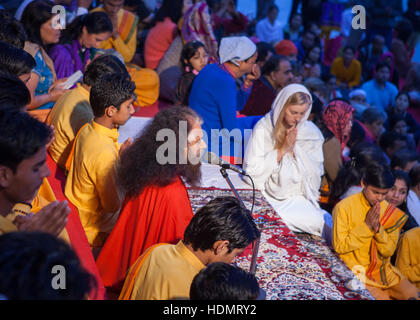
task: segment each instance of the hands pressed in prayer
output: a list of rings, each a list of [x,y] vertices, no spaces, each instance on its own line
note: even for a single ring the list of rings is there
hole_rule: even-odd
[[[294,156],[294,147],[296,142],[297,134],[297,129],[296,127],[292,127],[286,130],[286,137],[284,142],[282,148],[278,150],[278,154],[277,159],[279,163],[280,161],[285,154],[290,153]]]
[[[375,233],[379,232],[380,224],[379,220],[380,216],[380,204],[378,201],[376,204],[371,207],[366,216],[365,221],[365,222],[370,229]]]
[[[67,218],[70,212],[70,209],[67,204],[67,201],[63,201],[61,202],[55,201],[46,206],[42,209],[36,214],[32,213],[26,216],[19,216],[14,220],[14,224],[15,224],[19,231],[37,231],[46,232],[51,234],[55,236],[59,235],[67,224]]]
[[[111,20],[113,27],[113,31],[112,36],[115,40],[119,35],[118,28],[119,27],[118,24],[118,16],[116,13],[114,16],[110,16],[110,20]]]

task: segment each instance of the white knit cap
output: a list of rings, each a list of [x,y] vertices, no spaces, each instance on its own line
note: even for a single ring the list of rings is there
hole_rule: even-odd
[[[239,67],[239,61],[243,61],[248,59],[254,55],[257,50],[256,45],[248,38],[244,36],[238,37],[226,37],[221,39],[221,43],[219,49],[220,63],[224,63],[229,61],[233,63]]]

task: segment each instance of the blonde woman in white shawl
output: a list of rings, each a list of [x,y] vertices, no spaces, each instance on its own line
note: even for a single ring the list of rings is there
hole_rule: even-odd
[[[318,202],[321,177],[324,173],[322,148],[324,140],[322,133],[312,122],[307,120],[311,111],[312,103],[310,92],[303,86],[299,84],[290,84],[280,91],[272,105],[272,110],[256,124],[246,150],[244,161],[244,168],[253,178],[257,188],[261,190],[279,215],[292,231],[308,233],[324,237],[329,243],[331,232],[331,215],[319,208]]]

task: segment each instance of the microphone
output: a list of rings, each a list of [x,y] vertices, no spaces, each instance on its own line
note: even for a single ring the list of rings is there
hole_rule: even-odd
[[[247,175],[247,174],[243,169],[239,167],[229,163],[225,161],[218,157],[215,153],[211,152],[207,152],[204,156],[204,159],[210,164],[214,165],[218,165],[223,168],[232,170],[242,175],[248,176]]]

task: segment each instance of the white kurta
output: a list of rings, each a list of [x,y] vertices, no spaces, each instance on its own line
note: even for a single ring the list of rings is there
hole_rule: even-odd
[[[407,206],[410,213],[416,221],[419,226],[420,224],[420,200],[417,195],[414,191],[410,190],[407,199]]]
[[[254,128],[253,133],[245,153],[244,168],[253,178],[257,188],[262,190],[273,207],[292,231],[309,233],[321,236],[324,225],[324,214],[329,214],[320,209],[318,202],[321,177],[324,173],[322,145],[324,141],[322,133],[312,122],[306,120],[310,113],[310,107],[297,127],[298,131],[294,150],[295,158],[291,153],[287,154],[277,163],[277,152],[273,138],[274,123],[276,122],[284,103],[292,93],[299,91],[309,94],[306,88],[301,85],[294,84],[286,87],[279,94],[273,104],[272,111],[259,121]]]
[[[283,27],[281,23],[277,20],[275,20],[274,24],[271,24],[271,23],[268,18],[266,18],[259,21],[256,26],[256,35],[260,40],[274,45],[275,44],[280,41],[283,40]]]

